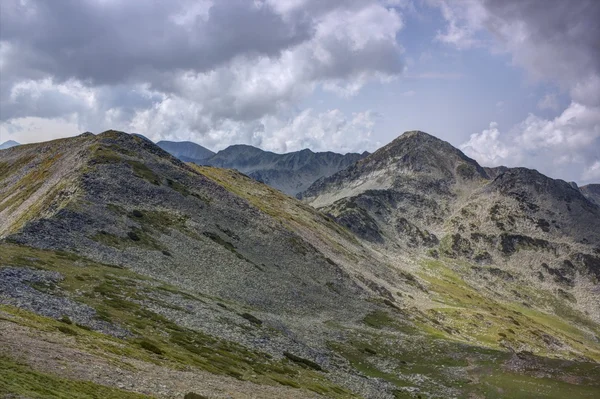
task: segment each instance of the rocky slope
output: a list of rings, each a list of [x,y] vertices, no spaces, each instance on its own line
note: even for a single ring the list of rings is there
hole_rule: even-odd
[[[595,204],[600,205],[600,184],[588,184],[590,185],[582,186],[580,189],[582,193],[586,198],[592,202],[597,203]]]
[[[422,132],[408,132],[350,168],[313,184],[302,196],[304,200],[330,215],[364,240],[372,243],[388,253],[426,254],[435,258],[468,262],[469,266],[455,268],[462,278],[499,296],[531,306],[548,310],[548,300],[559,303],[569,302],[569,306],[599,322],[600,315],[598,282],[600,278],[600,207],[586,198],[579,189],[564,181],[551,179],[533,170],[522,168],[483,168],[447,143]],[[515,286],[529,287],[515,290]]]
[[[368,153],[359,154],[351,153],[343,155],[331,152],[325,152],[315,153],[308,149],[284,154],[278,154],[247,145],[233,145],[209,158],[197,163],[203,165],[235,169],[259,181],[269,185],[289,195],[293,196],[309,187],[315,181],[320,178],[329,176],[347,167],[368,154]]]
[[[399,138],[400,148],[386,148],[359,162],[368,175],[388,188],[378,190],[355,166],[319,183],[323,189],[343,175],[353,178],[337,188],[353,193],[352,201],[332,191],[320,198],[341,224],[322,212],[235,171],[183,163],[147,140],[120,132],[111,131],[0,151],[0,394],[21,397],[180,397],[191,391],[208,398],[351,397],[382,398],[443,397],[593,397],[599,392],[600,329],[590,304],[598,295],[591,274],[595,255],[589,251],[596,229],[577,229],[577,224],[594,217],[595,206],[557,182],[548,182],[540,175],[490,179],[488,172],[447,144],[419,132],[407,146]],[[504,240],[500,232],[489,262],[477,259],[476,228],[465,224],[464,204],[493,207],[495,199],[512,198],[509,209],[499,208],[497,221],[483,212],[479,220],[481,234],[504,222],[504,232],[526,236]],[[548,297],[542,304],[514,268],[529,276],[533,254],[543,261],[547,253],[573,254],[577,250],[571,266],[550,262],[531,286]],[[556,234],[558,222],[562,236],[548,243],[563,246],[549,251],[534,233]],[[549,206],[555,207],[556,223],[539,222]],[[347,219],[334,215],[334,206],[350,215]],[[460,238],[441,233],[459,230]],[[557,193],[570,199],[555,203]],[[515,213],[515,228],[506,213]],[[574,217],[570,225],[560,213]],[[530,203],[541,207],[532,214]]]
[[[200,163],[216,154],[215,153],[204,147],[192,142],[186,141],[182,142],[164,141],[160,141],[155,144],[165,151],[185,162],[189,162]]]

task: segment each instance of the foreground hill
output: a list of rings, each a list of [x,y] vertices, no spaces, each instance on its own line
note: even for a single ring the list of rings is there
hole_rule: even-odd
[[[405,198],[424,205],[407,227],[430,220],[432,227],[412,235],[438,244],[411,243],[391,234],[377,213],[391,210],[349,205],[347,209],[363,209],[354,219],[363,229],[337,216],[342,226],[322,212],[235,171],[183,163],[145,139],[110,130],[97,136],[87,134],[74,138],[12,148],[0,153],[0,392],[29,397],[181,397],[190,390],[209,398],[298,398],[323,396],[336,398],[485,397],[595,397],[599,391],[600,328],[589,303],[597,298],[592,278],[575,260],[572,288],[565,283],[561,297],[553,279],[561,274],[549,263],[546,281],[529,285],[553,300],[545,302],[503,294],[512,290],[525,293],[521,278],[505,267],[509,262],[484,264],[467,255],[451,253],[453,242],[445,252],[440,228],[457,207],[456,198],[472,198],[467,189],[500,197],[511,186],[499,181],[493,185],[485,184],[487,172],[459,153],[412,147],[417,153],[440,158],[423,163],[421,157],[399,152],[400,159],[412,159],[412,173],[424,173],[418,181],[431,192],[431,198],[416,188],[408,188]],[[564,242],[586,255],[595,232],[564,223]],[[379,164],[393,169],[395,150],[359,161],[371,175],[378,176]],[[567,204],[590,219],[595,213],[573,198]],[[465,163],[471,172],[452,172],[454,162]],[[360,196],[369,192],[339,187]],[[351,168],[344,172],[357,177],[361,171]],[[515,223],[525,223],[522,215],[515,212]],[[494,222],[481,217],[482,226]],[[479,284],[485,275],[490,284]],[[436,183],[436,177],[450,183]]]
[[[368,154],[368,153],[359,154],[349,153],[344,155],[331,152],[323,152],[315,153],[308,149],[284,154],[278,154],[247,145],[233,145],[215,154],[197,144],[186,142],[180,143],[163,141],[156,144],[183,161],[223,168],[235,169],[259,181],[267,184],[289,195],[293,196],[309,187],[312,183],[320,178],[329,176],[347,167]]]

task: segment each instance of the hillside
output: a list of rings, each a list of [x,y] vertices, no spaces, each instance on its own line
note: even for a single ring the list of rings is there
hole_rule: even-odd
[[[184,163],[147,140],[120,132],[109,131],[2,150],[0,163],[0,393],[28,397],[90,397],[181,397],[191,391],[208,398],[284,398],[549,397],[595,397],[600,391],[600,326],[597,313],[596,237],[598,208],[570,186],[527,170],[507,170],[492,180],[486,171],[448,144],[421,133],[404,136],[345,170],[317,182],[304,197],[326,210],[327,214],[236,171]],[[545,280],[538,280],[533,261],[551,262],[540,270]],[[476,241],[476,233],[494,235],[489,245]],[[480,248],[492,248],[487,259],[479,259]]]

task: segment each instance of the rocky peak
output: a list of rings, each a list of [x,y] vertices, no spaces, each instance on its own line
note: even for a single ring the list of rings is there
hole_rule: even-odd
[[[395,187],[403,187],[403,190],[414,191],[426,191],[451,195],[453,184],[479,184],[478,181],[489,178],[485,170],[475,161],[448,143],[422,131],[409,131],[350,167],[335,174],[328,178],[319,180],[300,195],[309,201],[321,196],[315,205],[320,206],[328,205],[342,198],[357,195],[368,190],[385,190]]]
[[[590,201],[600,206],[600,184],[591,184],[580,187],[580,189],[581,193]]]

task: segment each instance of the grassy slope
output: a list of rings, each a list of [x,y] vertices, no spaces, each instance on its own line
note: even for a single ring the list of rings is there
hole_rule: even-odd
[[[175,287],[167,286],[124,269],[98,264],[72,254],[40,250],[8,244],[0,244],[0,267],[26,267],[60,272],[64,278],[57,287],[45,287],[52,292],[58,291],[71,298],[89,305],[97,309],[97,318],[123,326],[133,333],[132,338],[120,339],[94,332],[84,327],[47,318],[9,306],[1,306],[2,310],[18,317],[13,320],[43,332],[59,331],[75,337],[78,347],[83,350],[119,363],[118,358],[123,357],[157,364],[174,369],[193,368],[267,385],[281,385],[323,393],[330,397],[349,397],[348,392],[325,379],[321,374],[286,359],[280,360],[272,359],[270,355],[250,350],[240,345],[181,327],[144,306],[144,301],[161,303],[155,294],[165,292],[194,298],[191,294],[178,291]],[[10,360],[11,367],[0,368],[0,388],[17,393],[25,393],[19,386],[36,390],[38,380],[47,378],[37,372],[29,371]],[[10,375],[17,372],[21,375],[22,382],[18,385],[6,383]],[[203,301],[215,300],[210,298],[195,298]],[[59,397],[49,393],[49,397]]]

